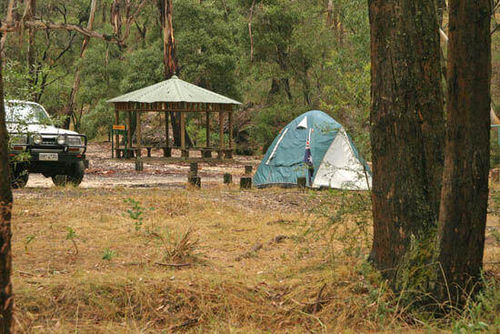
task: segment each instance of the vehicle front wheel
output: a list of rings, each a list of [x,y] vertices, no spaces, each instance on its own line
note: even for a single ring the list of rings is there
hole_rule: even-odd
[[[52,176],[53,183],[57,186],[64,186],[69,185],[78,186],[82,182],[84,175],[85,167],[83,162],[79,161],[71,166],[67,174],[63,175],[58,175]]]
[[[26,165],[24,164],[16,164],[15,169],[14,167],[12,171],[11,182],[11,187],[14,189],[24,188],[28,182],[29,177],[29,173]]]

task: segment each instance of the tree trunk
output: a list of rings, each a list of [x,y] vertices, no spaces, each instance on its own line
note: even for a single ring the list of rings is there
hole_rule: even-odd
[[[122,25],[121,18],[121,5],[120,0],[113,0],[112,5],[111,3],[110,17],[114,35],[120,38],[121,32],[121,23]]]
[[[383,0],[369,0],[369,9],[371,36],[371,142],[373,158],[373,204],[374,236],[371,258],[377,267],[396,289],[402,288],[404,284],[412,284],[412,277],[408,277],[409,273],[419,275],[418,267],[424,267],[423,263],[431,261],[431,252],[426,252],[434,239],[438,214],[443,160],[444,116],[442,101],[439,34],[434,3],[424,0],[400,0],[388,2]]]
[[[71,118],[73,114],[80,85],[80,73],[81,69],[79,65],[76,69],[73,83],[68,102],[64,110],[64,114],[66,117],[64,121],[63,126],[65,129],[69,129]],[[97,7],[97,0],[91,0],[91,4],[90,9],[89,18],[87,26],[87,29],[92,30],[96,11]],[[85,36],[82,45],[80,55],[80,60],[84,59],[89,41],[91,37]]]
[[[0,51],[0,333],[10,333],[12,314],[13,299],[11,279],[11,228],[10,224],[12,204],[13,199],[10,184],[8,137],[5,120],[2,68],[3,60],[2,54]],[[0,32],[0,39],[2,34]]]
[[[173,0],[158,0],[158,7],[160,11],[160,20],[162,25],[164,48],[163,52],[164,72],[166,81],[176,74],[177,70],[176,45],[175,42],[172,17],[173,15]],[[171,119],[171,123],[173,131],[174,145],[178,147],[181,145],[180,117],[180,113],[173,113]],[[187,132],[185,132],[185,141],[187,146],[192,146],[192,142]]]
[[[36,84],[36,80],[38,69],[38,64],[36,64],[36,60],[35,38],[35,29],[29,26],[28,31],[27,61],[29,78],[32,93],[31,96],[31,100],[35,100],[36,90],[35,88]],[[36,0],[28,0],[27,3],[26,13],[25,15],[26,19],[30,20],[34,18],[36,9]]]
[[[488,194],[488,181],[490,150],[490,94],[491,60],[490,16],[491,4],[489,0],[468,1],[464,0],[451,0],[449,4],[449,28],[447,117],[448,121],[445,152],[446,159],[443,174],[443,183],[439,221],[439,230],[440,246],[439,261],[442,267],[439,277],[438,293],[440,300],[463,305],[468,293],[477,291],[482,265],[484,247]]]
[[[437,9],[438,13],[439,26],[442,26],[444,13],[446,11],[447,7],[446,1],[444,0],[436,0]]]
[[[164,71],[165,79],[169,79],[176,74],[177,69],[176,48],[172,19],[173,11],[173,5],[172,0],[159,0],[158,4],[159,4],[161,22],[163,34],[164,54],[163,52]]]

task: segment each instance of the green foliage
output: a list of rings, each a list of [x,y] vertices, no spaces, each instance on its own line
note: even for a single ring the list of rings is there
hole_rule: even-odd
[[[29,248],[29,245],[35,240],[36,236],[32,234],[25,236],[24,244],[25,252],[28,252]]]
[[[173,22],[177,49],[178,75],[182,79],[239,100],[251,108],[237,118],[237,125],[246,135],[239,137],[240,144],[247,149],[266,148],[284,125],[301,113],[313,109],[323,110],[340,122],[352,136],[363,156],[369,159],[368,119],[369,99],[369,31],[366,0],[337,1],[339,21],[336,26],[327,26],[326,1],[256,0],[253,7],[252,22],[253,60],[251,59],[249,25],[251,0],[200,1],[192,0],[174,0]],[[6,48],[5,87],[8,98],[33,100],[41,102],[52,116],[62,114],[68,102],[77,69],[80,74],[80,82],[73,119],[74,127],[93,138],[106,133],[113,120],[112,107],[106,101],[110,98],[163,80],[163,40],[156,1],[146,5],[132,26],[125,47],[95,39],[90,40],[84,58],[79,58],[83,39],[79,33],[61,31],[37,32],[35,36],[35,64],[31,69],[26,65],[28,43],[17,43],[16,38],[9,37]],[[62,6],[52,1],[37,3],[37,12],[54,22],[67,22],[85,25],[89,12],[89,1],[77,0]],[[99,32],[113,33],[108,16],[104,22],[99,8],[93,28]],[[190,121],[189,133],[199,143],[205,141],[205,129]],[[217,125],[213,122],[211,139],[217,141]],[[102,3],[109,7],[111,1]]]
[[[130,218],[134,221],[135,229],[137,231],[138,231],[142,228],[143,222],[143,218],[142,216],[144,212],[145,208],[141,206],[140,202],[137,201],[131,198],[125,200],[125,203],[131,204],[131,208],[127,209],[127,212]]]
[[[127,213],[130,219],[131,218],[134,222],[135,230],[138,231],[142,228],[144,216],[143,215],[146,209],[145,207],[142,207],[141,203],[131,198],[129,198],[123,201],[131,205],[129,209],[127,209]],[[151,208],[148,209],[152,211],[155,209],[151,207]]]
[[[70,240],[71,241],[75,251],[75,254],[73,255],[77,255],[79,253],[75,238],[77,237],[76,232],[73,228],[68,226],[67,229],[66,240]]]
[[[104,260],[110,261],[117,255],[115,251],[109,248],[106,248],[103,253],[102,258]]]

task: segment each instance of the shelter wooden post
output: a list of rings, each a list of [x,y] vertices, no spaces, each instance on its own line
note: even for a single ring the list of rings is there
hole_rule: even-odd
[[[180,112],[180,131],[181,149],[181,156],[185,158],[186,152],[185,133],[185,112]]]
[[[131,127],[132,122],[131,117],[132,119],[132,111],[129,109],[127,117],[127,145],[128,151],[127,149],[127,154],[131,154],[133,145],[132,144],[132,125]]]
[[[137,153],[137,158],[139,158],[139,160],[142,156],[141,150],[142,146],[142,141],[141,126],[142,128],[141,121],[141,113],[140,111],[136,111],[136,134],[137,150],[136,155]]]
[[[223,129],[224,123],[224,112],[221,110],[219,113],[219,158],[222,158],[223,154],[224,146],[224,127]]]
[[[120,158],[119,143],[119,136],[116,132],[114,141],[115,143],[115,157]],[[119,125],[119,111],[116,105],[115,106],[115,125]]]
[[[229,141],[228,146],[232,151],[233,145],[233,112],[234,111],[230,110],[228,112],[229,134]]]
[[[169,129],[169,112],[165,112],[165,125],[166,143],[166,147],[170,147]]]
[[[210,119],[208,109],[206,112],[206,148],[209,148],[210,146]]]

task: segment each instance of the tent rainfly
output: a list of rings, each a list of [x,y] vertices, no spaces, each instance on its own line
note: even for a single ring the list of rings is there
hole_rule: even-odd
[[[127,146],[124,150],[117,146],[115,155],[120,156],[120,151],[137,153],[137,157],[141,157],[141,114],[145,112],[160,112],[165,114],[166,145],[164,149],[164,156],[170,157],[172,148],[181,148],[182,157],[189,157],[189,151],[186,146],[185,135],[185,116],[186,112],[204,113],[206,117],[206,146],[200,149],[204,157],[211,157],[212,150],[218,152],[219,157],[231,158],[233,147],[232,137],[233,123],[233,107],[242,103],[181,80],[176,75],[169,79],[148,87],[133,91],[107,101],[115,105],[115,125],[119,125],[119,113],[124,112],[128,114],[127,121],[129,130],[131,126],[131,119],[134,112],[136,113],[136,147],[132,147],[132,133],[128,132]],[[172,113],[179,113],[180,133],[180,147],[175,147],[169,143],[169,118],[172,118]],[[210,113],[218,113],[220,137],[218,147],[212,147],[210,141]],[[229,127],[229,137],[228,148],[224,142],[224,117],[227,112]],[[115,140],[118,144],[118,135]]]
[[[282,129],[269,148],[258,168],[254,177],[254,182],[258,188],[273,185],[296,185],[298,178],[305,177],[307,185],[313,188],[325,187],[352,190],[369,190],[371,186],[371,172],[368,166],[360,156],[352,141],[342,126],[324,112],[313,110],[298,117]]]

